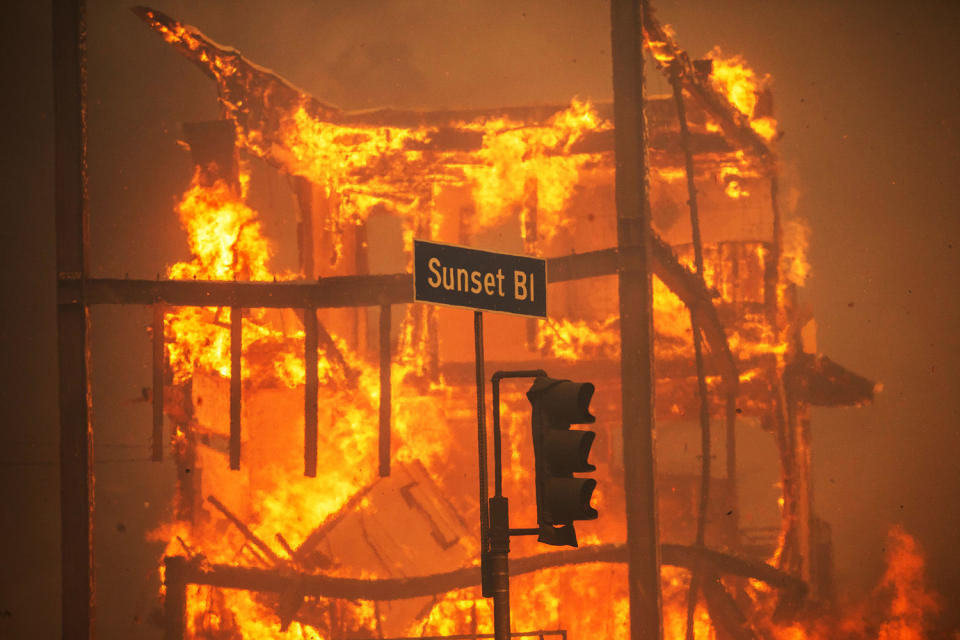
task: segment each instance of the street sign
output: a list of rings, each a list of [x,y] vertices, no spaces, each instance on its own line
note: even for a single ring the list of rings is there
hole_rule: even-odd
[[[546,318],[546,260],[538,258],[484,251],[457,246],[414,240],[414,266],[415,300],[444,305]]]

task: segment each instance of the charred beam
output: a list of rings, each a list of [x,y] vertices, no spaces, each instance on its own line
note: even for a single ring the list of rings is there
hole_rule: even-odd
[[[296,550],[293,558],[296,563],[302,566],[316,566],[311,560],[316,554],[318,547],[330,530],[351,513],[356,510],[375,485],[371,484],[353,495],[346,504],[310,533]]]
[[[380,379],[379,414],[379,473],[380,477],[390,476],[391,450],[391,399],[392,395],[391,374],[391,307],[383,304],[380,308],[379,325],[379,349],[380,361],[379,365]]]
[[[757,134],[750,125],[750,119],[735,108],[728,99],[713,88],[696,68],[686,52],[680,48],[657,20],[650,7],[646,4],[644,14],[644,29],[647,41],[656,43],[658,47],[665,51],[675,65],[677,76],[684,89],[697,98],[708,113],[716,119],[725,135],[735,146],[745,148],[770,166],[775,162],[775,153],[764,138]]]
[[[665,544],[663,550],[665,564],[690,568],[696,563],[698,558],[715,573],[721,575],[729,575],[760,580],[780,590],[804,597],[808,587],[804,581],[793,575],[765,563],[706,548],[699,548],[690,546]]]
[[[230,440],[229,463],[230,469],[237,471],[240,467],[241,444],[242,394],[242,308],[233,305],[230,310],[230,353],[231,357],[230,380]]]
[[[704,575],[702,587],[711,621],[717,629],[720,638],[732,640],[757,640],[757,635],[750,626],[746,617],[740,609],[736,602],[721,582],[717,575]]]
[[[187,565],[187,583],[274,593],[285,593],[293,580],[298,581],[308,596],[383,601],[434,595],[480,585],[480,569],[476,566],[439,574],[409,578],[358,579],[266,569],[202,563],[194,561]],[[763,563],[746,560],[717,551],[664,543],[662,547],[662,559],[665,564],[690,568],[699,558],[716,574],[732,575],[760,580],[793,596],[806,594],[806,585],[803,581]],[[549,568],[590,563],[624,563],[627,557],[625,545],[608,544],[553,552],[515,559],[511,563],[511,575],[517,575]]]
[[[535,126],[547,124],[554,115],[570,107],[566,105],[525,106],[483,109],[417,111],[413,110],[383,109],[349,112],[317,99],[291,84],[278,75],[244,58],[237,50],[218,45],[193,26],[183,24],[163,13],[146,7],[135,7],[133,11],[182,55],[193,62],[202,72],[217,82],[221,102],[226,108],[227,115],[245,128],[260,130],[268,135],[277,130],[284,113],[292,113],[301,106],[312,118],[337,125],[361,127],[430,128],[425,138],[410,142],[407,149],[451,153],[476,151],[482,147],[483,133],[463,126],[467,123],[505,118]],[[697,132],[691,140],[695,152],[728,153],[735,147],[746,147],[764,160],[772,157],[772,152],[764,140],[750,128],[748,119],[695,73],[685,55],[647,12],[647,37],[665,41],[677,55],[685,60],[682,79],[686,89],[698,97],[700,103],[721,125],[724,135]],[[611,153],[614,149],[614,134],[611,130],[587,133],[569,152],[576,153]],[[649,140],[652,149],[677,156],[677,164],[681,163],[679,138],[674,131],[657,131]],[[613,119],[613,104],[595,104],[598,115],[608,121]],[[268,161],[281,165],[284,159],[268,157]]]
[[[206,500],[211,504],[227,518],[244,536],[250,543],[275,565],[281,564],[281,559],[275,552],[220,501],[215,496],[211,495]]]
[[[783,376],[785,386],[790,397],[796,401],[818,406],[861,406],[873,401],[876,383],[853,373],[825,356],[800,353],[786,365]]]
[[[316,477],[317,469],[318,441],[318,323],[315,309],[309,308],[303,311],[305,337],[304,341],[305,375],[304,404],[304,475],[308,477]]]
[[[324,354],[340,368],[349,387],[354,388],[359,378],[360,372],[349,364],[341,351],[323,323],[318,322],[316,326],[317,330],[317,339],[318,345],[322,347]]]
[[[152,340],[152,381],[153,385],[152,394],[153,427],[152,436],[152,461],[162,461],[164,444],[163,439],[164,401],[165,352],[164,337],[164,323],[165,316],[163,304],[154,304],[153,309]]]
[[[327,308],[361,306],[378,306],[384,303],[392,304],[413,302],[413,278],[408,274],[345,276],[326,278],[313,282],[240,282],[230,281],[91,279],[85,281],[83,293],[88,304],[137,304],[150,305],[159,301],[171,306],[237,307],[246,308],[303,308],[305,304],[318,308]],[[58,298],[59,304],[75,304],[80,300],[81,290],[80,283],[61,276]]]
[[[173,556],[164,558],[165,569],[164,576],[165,592],[164,611],[165,617],[164,624],[165,640],[181,640],[185,637],[186,629],[186,587],[191,582],[192,566],[184,556]]]
[[[150,305],[161,302],[171,306],[191,306],[261,308],[302,308],[305,302],[317,308],[327,308],[410,303],[413,298],[412,276],[402,273],[388,275],[344,276],[325,278],[315,282],[237,282],[233,281],[90,279],[83,283],[65,277],[61,277],[58,295],[59,304],[77,304],[82,293],[87,304],[137,304]],[[736,381],[736,367],[712,298],[718,295],[678,261],[668,245],[655,236],[652,246],[652,267],[657,276],[692,309],[710,345],[711,354],[719,354],[724,381]],[[612,248],[603,250],[548,259],[548,275],[551,283],[616,274],[621,264],[621,253]]]
[[[314,282],[234,282],[228,281],[93,279],[86,280],[82,292],[88,304],[152,304],[163,302],[170,306],[192,306],[260,308],[302,308],[305,302],[317,308],[325,308],[410,303],[413,298],[412,276],[403,274],[331,277]],[[680,263],[670,247],[655,235],[652,242],[651,265],[654,273],[691,308],[710,345],[711,353],[718,355],[723,363],[722,374],[728,384],[736,382],[736,367],[712,299],[718,294],[705,286],[702,280]],[[553,283],[616,274],[629,252],[612,248],[603,250],[548,259],[549,282]],[[80,301],[81,283],[61,277],[58,299],[60,304],[72,304]]]
[[[711,300],[719,295],[706,286],[701,278],[681,264],[671,248],[652,231],[650,261],[652,272],[687,305],[710,346],[710,350],[720,364],[723,379],[728,391],[736,389],[738,376],[737,367],[716,309]],[[615,274],[629,261],[631,253],[629,249],[610,248],[596,251],[548,259],[548,278],[550,283]]]

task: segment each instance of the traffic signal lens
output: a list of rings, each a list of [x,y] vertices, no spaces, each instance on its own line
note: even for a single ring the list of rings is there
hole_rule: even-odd
[[[588,458],[591,446],[595,437],[595,433],[591,431],[569,430],[548,430],[543,435],[548,472],[555,475],[567,475],[573,473],[587,472],[596,470],[596,467],[588,462]]]
[[[554,523],[568,523],[574,520],[589,520],[598,518],[598,512],[589,505],[596,482],[593,478],[551,478],[546,482],[547,506]]]

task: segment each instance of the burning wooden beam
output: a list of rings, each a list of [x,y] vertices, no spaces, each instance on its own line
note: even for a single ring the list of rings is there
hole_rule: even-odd
[[[304,400],[304,476],[315,477],[317,472],[318,437],[318,323],[315,309],[308,308],[303,310],[303,316],[305,337],[304,341],[305,375]]]
[[[185,557],[173,556],[165,559],[166,567],[176,566],[176,573],[167,575],[168,595],[170,586],[193,584],[277,594],[294,592],[313,597],[376,601],[401,600],[434,595],[480,586],[480,569],[475,566],[437,574],[413,577],[376,579],[356,579],[298,572],[287,569],[267,569],[206,563],[196,559],[188,561]],[[662,563],[691,569],[696,562],[703,562],[713,576],[729,575],[760,580],[781,591],[786,600],[794,601],[806,593],[807,587],[804,582],[765,563],[748,560],[718,551],[681,545],[665,544],[661,547]],[[520,575],[554,567],[593,563],[622,563],[626,561],[626,546],[619,544],[607,544],[546,553],[511,560],[511,575]],[[727,600],[714,588],[710,586],[708,598],[714,600],[716,609],[732,620],[737,620]],[[166,618],[182,616],[178,597],[173,597]],[[732,622],[727,628],[739,629]]]
[[[292,85],[280,76],[248,60],[237,50],[217,44],[195,27],[184,24],[161,12],[145,7],[135,7],[133,11],[178,51],[217,83],[220,102],[229,118],[234,119],[241,130],[258,132],[255,141],[248,141],[247,148],[273,164],[297,175],[285,153],[286,141],[282,139],[283,122],[299,110],[318,121],[346,127],[424,129],[423,135],[404,142],[403,151],[424,151],[454,155],[474,152],[482,148],[484,133],[467,124],[503,118],[536,126],[544,124],[569,105],[426,111],[383,109],[349,112],[317,99]],[[750,128],[748,119],[737,111],[728,100],[693,73],[684,71],[682,80],[704,107],[721,125],[723,133],[697,132],[691,135],[690,144],[695,153],[725,156],[742,147],[750,149],[766,164],[773,154],[764,140]],[[663,129],[650,135],[651,151],[661,158],[669,157],[671,166],[681,166],[683,162],[681,141],[678,132]],[[569,149],[556,149],[555,153],[612,153],[615,145],[613,131],[588,131]],[[596,104],[597,115],[605,121],[612,120],[613,104]],[[648,30],[648,37],[666,37],[656,22]],[[667,39],[680,55],[687,56]]]
[[[412,302],[412,277],[408,274],[327,277],[316,282],[233,282],[215,281],[91,279],[86,281],[84,293],[89,304],[152,304],[160,300],[171,306],[236,306],[244,308],[301,308],[305,302],[319,308],[358,306],[378,307],[382,304],[396,304]],[[652,265],[654,273],[692,309],[710,345],[711,353],[718,355],[726,384],[736,384],[737,370],[723,328],[711,299],[715,296],[698,277],[681,264],[669,246],[658,238],[653,238]],[[612,248],[603,250],[548,259],[549,282],[561,282],[590,277],[616,274],[625,253]],[[59,290],[59,300],[64,304],[79,298],[79,287],[73,289],[66,282]]]
[[[207,496],[207,501],[211,504],[219,511],[241,532],[248,542],[258,549],[272,563],[276,566],[281,564],[281,559],[269,546],[246,526],[241,519],[234,514],[218,499],[214,495]]]
[[[711,621],[718,631],[718,637],[722,640],[757,640],[757,636],[751,628],[745,615],[715,573],[703,576],[702,587]]]
[[[674,64],[677,77],[682,86],[700,101],[704,107],[719,123],[725,135],[735,147],[741,147],[749,150],[770,167],[774,164],[776,157],[772,148],[750,125],[750,119],[742,113],[724,96],[711,87],[705,80],[706,75],[698,70],[685,51],[681,49],[656,18],[648,3],[644,12],[644,29],[648,43],[657,50],[654,55],[660,64]]]
[[[164,305],[158,303],[153,305],[152,342],[152,404],[153,426],[151,446],[152,452],[151,457],[153,461],[162,461],[164,445],[163,436],[164,406],[163,397],[165,370],[165,353],[164,334],[165,316]]]
[[[230,469],[237,471],[240,467],[241,447],[242,389],[242,309],[235,305],[230,308],[230,440],[229,463]]]
[[[384,477],[390,475],[391,452],[391,403],[392,395],[391,372],[391,305],[381,305],[379,319],[379,379],[380,383],[379,406],[379,476]]]
[[[285,308],[298,309],[308,305],[320,308],[363,306],[376,306],[411,302],[413,297],[412,275],[402,274],[330,277],[314,282],[246,282],[198,280],[144,280],[97,278],[85,280],[83,292],[87,304],[134,304],[151,305],[160,300],[170,306],[265,308]],[[63,278],[58,293],[59,304],[73,304],[80,300],[81,284]]]

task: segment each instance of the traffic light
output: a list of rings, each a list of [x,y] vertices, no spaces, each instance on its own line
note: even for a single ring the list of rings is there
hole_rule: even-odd
[[[595,389],[593,383],[579,383],[539,376],[526,394],[532,406],[532,426],[535,457],[537,516],[540,531],[538,541],[555,546],[578,546],[573,521],[597,519],[599,513],[589,505],[596,483],[595,479],[574,477],[575,473],[594,471],[595,467],[587,461],[595,435],[594,431],[570,430],[570,425],[595,423],[595,417],[589,413],[589,404]]]

